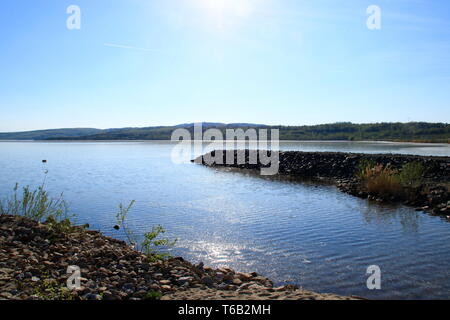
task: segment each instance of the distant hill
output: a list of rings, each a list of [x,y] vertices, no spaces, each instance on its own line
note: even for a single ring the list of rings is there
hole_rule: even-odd
[[[270,127],[280,129],[280,140],[344,140],[359,141],[363,140],[382,141],[401,141],[424,142],[441,142],[448,143],[450,140],[450,124],[444,123],[411,122],[407,123],[384,123],[362,124],[355,124],[348,122],[308,126],[280,126]]]
[[[57,129],[41,130],[20,132],[4,133],[0,133],[0,140],[42,140],[54,138],[54,139],[65,138],[63,139],[70,138],[79,137],[81,136],[97,134],[103,131],[103,130],[92,128],[70,128],[68,129]]]
[[[450,124],[440,123],[413,122],[409,123],[389,123],[355,124],[347,122],[309,126],[269,126],[260,124],[240,123],[230,124],[205,122],[202,126],[204,130],[211,128],[219,129],[225,136],[225,130],[240,128],[246,130],[250,128],[259,129],[280,129],[280,140],[345,140],[349,141],[368,140],[401,141],[434,142],[441,142],[448,143],[450,139]],[[185,128],[193,134],[193,123],[174,126],[162,126],[135,128],[108,129],[104,130],[96,129],[67,129],[47,130],[13,133],[0,133],[0,140],[24,139],[41,140],[170,140],[172,132],[179,128]]]

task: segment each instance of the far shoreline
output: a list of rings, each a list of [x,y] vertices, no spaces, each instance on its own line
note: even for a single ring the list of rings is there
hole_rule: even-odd
[[[425,145],[435,145],[450,146],[450,141],[446,142],[425,141],[409,140],[398,140],[400,141],[392,140],[279,140],[279,143],[291,142],[306,143],[365,143],[388,144],[402,144]],[[0,139],[0,142],[170,142],[177,143],[180,141],[174,141],[166,139],[143,139],[145,140],[137,139],[125,139],[111,140],[93,139],[89,140],[73,139],[22,139],[12,140],[6,139],[4,140]],[[230,141],[239,142],[250,142],[247,140],[216,140],[216,142],[226,142]],[[215,141],[195,140],[183,140],[192,142],[197,141],[202,141],[205,143],[212,143]],[[261,141],[265,141],[270,142],[270,140],[258,140]],[[252,143],[256,143],[259,141],[251,142]]]

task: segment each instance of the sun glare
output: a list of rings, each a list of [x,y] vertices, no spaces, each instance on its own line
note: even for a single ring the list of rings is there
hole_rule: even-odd
[[[249,13],[251,9],[250,0],[197,0],[198,4],[206,11],[210,14],[222,16],[224,15],[245,16]]]

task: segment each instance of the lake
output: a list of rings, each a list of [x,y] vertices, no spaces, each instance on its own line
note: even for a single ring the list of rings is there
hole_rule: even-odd
[[[113,229],[119,203],[128,204],[132,199],[137,202],[129,214],[130,224],[140,235],[160,223],[167,231],[166,236],[180,239],[171,252],[194,262],[202,261],[213,267],[228,266],[240,271],[255,271],[272,279],[277,284],[293,283],[313,291],[363,296],[368,298],[403,299],[450,299],[450,223],[439,217],[433,217],[408,207],[375,204],[340,192],[333,186],[258,176],[252,173],[210,168],[186,162],[177,165],[170,160],[174,144],[169,142],[138,142],[0,142],[0,197],[10,194],[15,183],[36,186],[41,184],[47,169],[46,188],[55,196],[62,192],[80,223],[86,223],[110,236],[122,238],[121,232]],[[285,150],[361,152],[372,153],[397,153],[450,156],[450,146],[443,144],[385,143],[368,142],[281,142],[280,149]],[[368,290],[366,286],[366,268],[372,264],[381,267],[381,290]]]

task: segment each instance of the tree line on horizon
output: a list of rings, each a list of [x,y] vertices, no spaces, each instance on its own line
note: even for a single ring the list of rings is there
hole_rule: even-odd
[[[225,135],[226,129],[235,129],[240,128],[244,130],[251,129],[279,129],[280,135],[280,140],[332,140],[349,141],[372,140],[399,141],[436,142],[448,143],[450,139],[450,124],[442,123],[413,122],[407,123],[387,123],[355,124],[348,122],[305,126],[273,126],[250,124],[237,124],[203,123],[203,130],[214,128],[218,129]],[[104,130],[96,129],[66,129],[44,130],[16,133],[0,133],[0,140],[126,140],[170,140],[173,131],[177,128],[185,128],[193,134],[193,123],[184,125],[135,128],[109,129]]]

